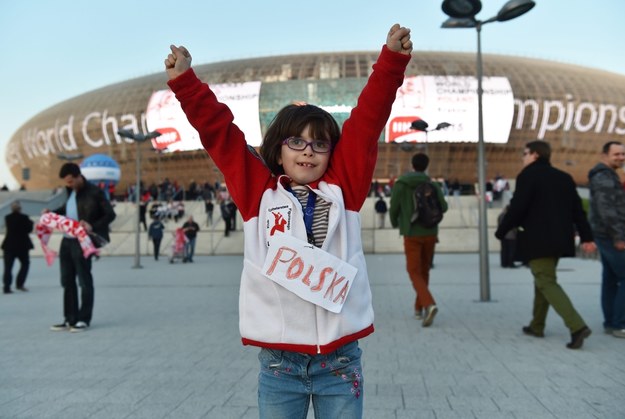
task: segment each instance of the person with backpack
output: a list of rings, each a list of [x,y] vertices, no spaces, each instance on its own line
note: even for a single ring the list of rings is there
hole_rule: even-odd
[[[429,276],[438,234],[438,226],[448,208],[442,192],[439,186],[431,180],[425,172],[429,164],[429,157],[423,153],[418,153],[412,156],[412,166],[415,171],[399,177],[394,184],[391,195],[389,216],[392,226],[399,229],[400,235],[404,236],[404,249],[406,257],[407,271],[416,293],[416,298],[414,306],[416,318],[422,320],[422,327],[429,327],[438,311],[435,301],[429,289]]]
[[[383,195],[380,195],[374,206],[375,211],[377,215],[378,221],[378,227],[379,229],[383,229],[385,225],[385,222],[386,214],[388,210],[386,202],[382,196]]]

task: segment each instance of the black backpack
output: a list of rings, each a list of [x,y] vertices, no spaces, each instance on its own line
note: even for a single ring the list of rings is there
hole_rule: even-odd
[[[431,181],[427,181],[418,184],[415,188],[413,194],[414,211],[411,217],[411,223],[416,223],[425,228],[432,228],[438,225],[441,221],[443,217],[443,210],[438,197],[437,189]]]

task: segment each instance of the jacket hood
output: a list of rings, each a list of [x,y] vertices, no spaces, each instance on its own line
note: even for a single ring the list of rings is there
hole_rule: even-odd
[[[429,176],[423,172],[411,172],[401,176],[396,182],[405,184],[410,187],[416,187],[417,184],[422,182],[425,180],[430,180]]]
[[[598,163],[589,171],[588,175],[589,179],[593,177],[599,173],[605,171],[613,171],[613,169],[612,169],[605,164],[603,163]]]

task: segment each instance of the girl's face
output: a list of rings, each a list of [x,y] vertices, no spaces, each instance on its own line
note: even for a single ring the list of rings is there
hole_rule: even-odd
[[[327,169],[332,151],[321,153],[313,151],[312,145],[308,145],[302,151],[294,150],[285,144],[282,144],[281,152],[278,161],[282,166],[286,175],[290,177],[292,181],[291,185],[305,185],[320,179]],[[323,139],[315,139],[310,135],[308,126],[300,133],[299,138],[304,141],[309,142]]]

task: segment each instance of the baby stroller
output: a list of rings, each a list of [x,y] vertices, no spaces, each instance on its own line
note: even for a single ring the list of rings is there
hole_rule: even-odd
[[[174,238],[171,249],[170,263],[174,263],[175,259],[185,260],[185,245],[188,240],[185,234],[183,229],[180,227],[175,230],[173,234]]]

